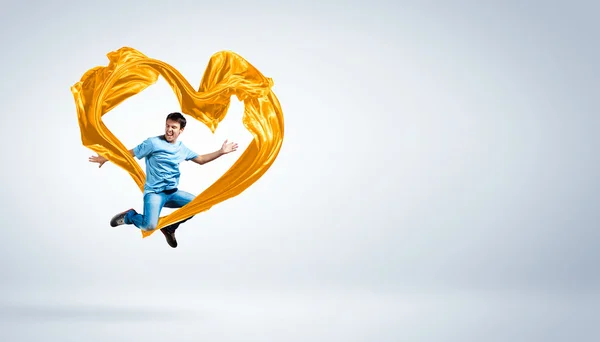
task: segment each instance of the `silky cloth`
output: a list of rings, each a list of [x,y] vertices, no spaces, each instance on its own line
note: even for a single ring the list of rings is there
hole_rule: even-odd
[[[215,205],[240,194],[259,179],[272,166],[281,148],[284,135],[283,113],[279,101],[271,89],[274,83],[238,54],[230,51],[222,51],[214,54],[210,59],[197,91],[193,89],[187,81],[175,68],[164,62],[148,57],[130,46],[106,54],[109,60],[108,66],[99,66],[89,69],[71,89],[75,101],[81,134],[82,144],[128,172],[143,193],[146,175],[122,143],[103,123],[102,116],[130,97],[139,93],[157,81],[160,74],[169,83],[179,101],[182,113],[189,115],[203,123],[214,133],[219,123],[224,119],[230,104],[230,99],[234,94],[244,105],[243,124],[253,136],[253,140],[235,163],[214,183],[188,204],[159,219],[156,229],[152,231],[140,231],[145,238],[159,229],[210,209]]]

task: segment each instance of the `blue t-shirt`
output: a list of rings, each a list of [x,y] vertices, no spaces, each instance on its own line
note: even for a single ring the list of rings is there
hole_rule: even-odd
[[[173,144],[167,141],[161,136],[156,136],[147,139],[132,150],[138,159],[146,158],[145,162],[146,168],[146,181],[144,187],[144,194],[152,192],[159,192],[165,190],[173,189],[178,186],[180,174],[179,165],[181,162],[191,160],[199,155],[188,148],[179,140]]]

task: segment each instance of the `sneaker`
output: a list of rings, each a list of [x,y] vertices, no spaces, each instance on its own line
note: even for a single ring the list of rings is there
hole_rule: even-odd
[[[123,212],[117,214],[111,219],[110,224],[113,227],[117,227],[117,226],[125,224],[125,220],[124,222],[125,216],[126,214],[133,209],[130,209]]]
[[[168,244],[173,248],[176,248],[177,246],[177,242],[175,237],[175,233],[170,231],[166,228],[162,228],[161,231],[164,234]]]

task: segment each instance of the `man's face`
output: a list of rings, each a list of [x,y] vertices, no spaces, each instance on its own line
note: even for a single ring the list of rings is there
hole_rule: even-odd
[[[180,126],[179,122],[170,120],[166,120],[165,133],[165,137],[168,142],[175,142],[180,134],[184,131],[180,127]]]

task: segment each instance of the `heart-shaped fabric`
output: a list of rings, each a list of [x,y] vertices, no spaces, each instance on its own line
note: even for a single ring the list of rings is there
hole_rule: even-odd
[[[265,76],[238,54],[228,51],[221,51],[212,56],[200,84],[199,90],[195,91],[182,75],[173,67],[161,61],[150,58],[129,46],[107,53],[110,62],[107,67],[99,66],[89,70],[71,88],[75,101],[83,145],[94,151],[128,172],[143,193],[145,173],[121,142],[103,123],[102,116],[130,97],[139,93],[157,81],[160,74],[167,81],[178,98],[182,113],[189,115],[203,123],[214,133],[219,123],[224,119],[230,104],[231,96],[236,95],[239,100],[244,102],[243,124],[254,137],[251,143],[235,163],[214,183],[187,205],[159,218],[157,228],[152,231],[141,230],[143,238],[149,236],[156,230],[191,217],[241,193],[259,179],[272,165],[281,148],[284,134],[283,115],[278,99],[272,91],[273,81]]]

